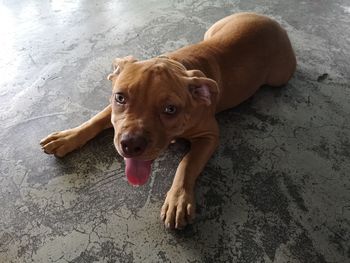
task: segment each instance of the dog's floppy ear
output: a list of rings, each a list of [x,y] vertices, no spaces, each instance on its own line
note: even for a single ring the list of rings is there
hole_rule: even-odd
[[[191,70],[186,72],[189,77],[187,79],[187,83],[189,91],[194,99],[200,102],[206,103],[204,104],[208,106],[212,104],[212,102],[218,98],[219,92],[218,86],[216,82],[212,79],[206,77],[203,72],[202,72],[198,70]]]
[[[123,58],[115,58],[112,64],[112,68],[113,72],[107,76],[108,81],[109,80],[113,80],[113,78],[119,75],[119,74],[127,63],[132,63],[138,61],[132,56],[127,56]]]

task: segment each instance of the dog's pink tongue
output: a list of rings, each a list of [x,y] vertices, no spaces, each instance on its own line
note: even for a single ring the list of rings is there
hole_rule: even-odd
[[[125,158],[125,172],[129,183],[133,185],[142,185],[146,183],[150,175],[151,171],[151,167],[152,161],[147,161],[139,160],[132,158]]]

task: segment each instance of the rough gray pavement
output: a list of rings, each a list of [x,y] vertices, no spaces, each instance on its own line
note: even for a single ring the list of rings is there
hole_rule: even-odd
[[[345,0],[321,1],[274,0],[270,1],[138,1],[134,0],[108,1],[5,1],[0,2],[0,73],[0,262],[277,262],[350,262],[350,64],[350,2]],[[218,115],[221,131],[221,145],[206,167],[197,185],[197,218],[194,224],[179,232],[166,231],[159,217],[160,208],[179,161],[186,148],[183,144],[174,145],[153,164],[153,176],[146,186],[134,188],[125,181],[123,160],[117,154],[112,144],[113,130],[104,132],[81,149],[61,159],[42,153],[39,144],[40,139],[52,132],[78,125],[105,107],[110,97],[111,85],[106,79],[113,58],[132,55],[140,59],[146,59],[200,40],[208,27],[223,16],[242,11],[253,11],[273,17],[288,31],[297,56],[298,68],[289,84],[282,88],[264,87],[252,98],[238,107]]]

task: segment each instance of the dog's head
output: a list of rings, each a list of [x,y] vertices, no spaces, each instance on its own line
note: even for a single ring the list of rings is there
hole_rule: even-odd
[[[182,64],[167,58],[156,58],[144,61],[138,61],[131,57],[120,58],[114,60],[113,71],[107,78],[113,82],[113,88],[111,100],[112,108],[112,114],[111,121],[115,130],[114,143],[119,154],[126,159],[126,173],[130,183],[137,184],[142,184],[146,182],[150,172],[150,164],[169,144],[173,139],[181,135],[192,125],[191,118],[194,111],[202,110],[216,101],[218,89],[215,81],[206,77],[201,71],[195,70],[188,71]]]

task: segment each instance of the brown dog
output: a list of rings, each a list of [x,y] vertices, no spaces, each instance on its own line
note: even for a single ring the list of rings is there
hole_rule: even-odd
[[[250,13],[240,13],[224,18],[213,25],[206,33],[203,41],[197,44],[185,47],[163,56],[144,61],[138,61],[130,57],[114,60],[114,73],[107,76],[114,86],[110,105],[87,122],[75,128],[51,134],[40,142],[45,153],[54,154],[60,157],[80,147],[103,130],[113,126],[115,131],[114,144],[119,154],[125,158],[127,179],[133,184],[144,184],[150,175],[151,163],[174,139],[181,137],[190,141],[192,147],[179,164],[173,183],[167,195],[161,211],[161,218],[169,228],[182,228],[194,218],[195,212],[194,186],[196,180],[217,146],[219,130],[214,113],[236,106],[251,96],[264,84],[275,86],[285,85],[295,71],[296,61],[288,36],[278,23],[264,16]]]

